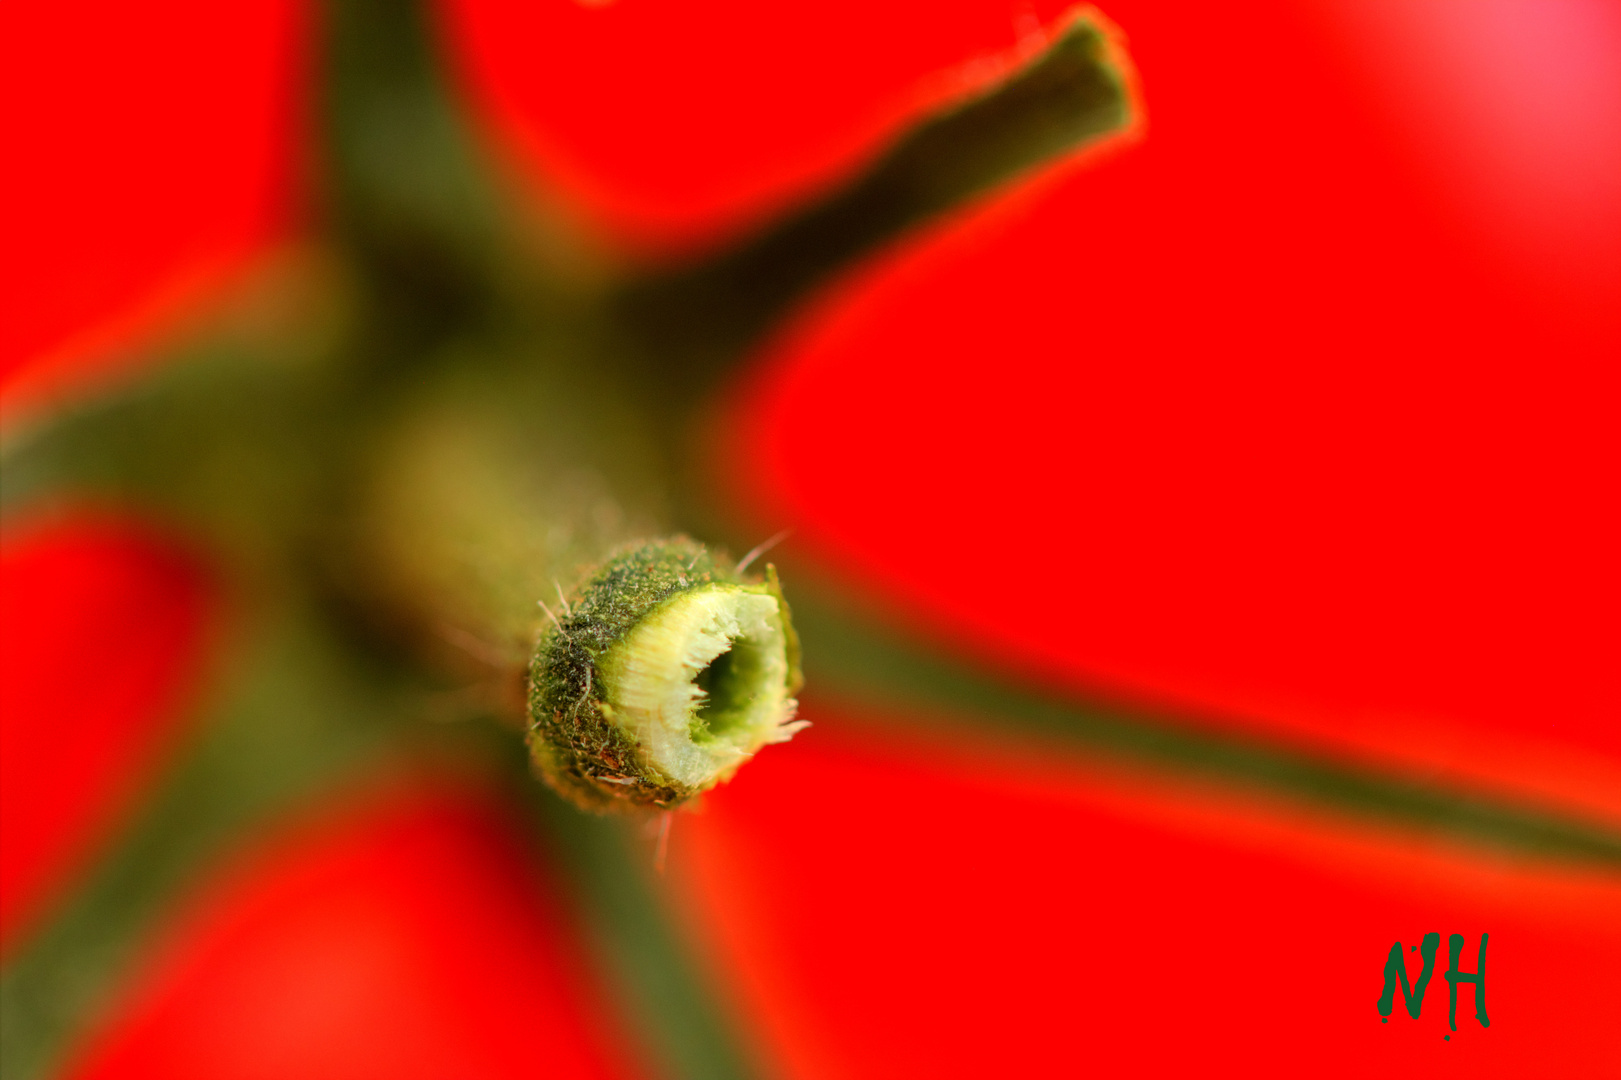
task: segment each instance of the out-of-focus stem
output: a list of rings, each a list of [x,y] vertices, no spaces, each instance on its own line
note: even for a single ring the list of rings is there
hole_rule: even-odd
[[[917,124],[848,183],[770,227],[741,246],[703,264],[636,284],[616,300],[615,314],[652,362],[644,373],[664,401],[686,407],[702,400],[749,345],[780,320],[796,301],[847,266],[913,228],[1127,124],[1132,111],[1124,54],[1093,14],[1075,16],[1046,49],[1000,83]]]

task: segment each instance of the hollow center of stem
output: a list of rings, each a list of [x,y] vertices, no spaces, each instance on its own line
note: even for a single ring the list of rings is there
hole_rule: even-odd
[[[694,719],[692,737],[696,743],[732,733],[748,723],[753,707],[761,696],[762,689],[768,689],[774,666],[761,643],[746,635],[732,639],[727,648],[694,676],[694,683],[702,693]]]
[[[734,641],[731,646],[695,675],[694,682],[702,693],[696,714],[695,739],[723,733],[739,719],[735,704],[740,691],[734,670],[736,657]]]
[[[793,723],[794,703],[788,693],[789,664],[783,614],[775,597],[758,588],[718,584],[682,593],[648,615],[604,661],[604,684],[615,721],[636,739],[642,762],[679,785],[699,789],[725,777],[762,746],[785,739],[801,726]]]

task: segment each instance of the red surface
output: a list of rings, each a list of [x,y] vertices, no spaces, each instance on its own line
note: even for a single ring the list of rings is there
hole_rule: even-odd
[[[286,216],[303,13],[299,0],[162,0],[134,5],[93,0],[89,3],[11,3],[0,17],[0,122],[7,136],[7,166],[0,182],[0,227],[5,237],[0,263],[0,404],[8,413],[127,360],[129,348],[213,290],[277,232]]]
[[[1621,559],[1621,428],[1621,171],[1606,168],[1621,150],[1621,12],[1609,3],[1434,5],[1455,22],[1406,34],[1395,8],[1382,5],[1379,26],[1281,3],[1191,6],[1110,3],[1140,69],[1148,116],[1144,141],[1046,179],[1000,207],[916,241],[828,295],[772,351],[746,440],[730,457],[749,468],[763,533],[794,525],[795,544],[905,602],[919,622],[1006,661],[1424,769],[1456,772],[1621,815]],[[1401,110],[1397,90],[1427,80],[1446,91]],[[1492,13],[1511,30],[1483,38],[1476,19]],[[1503,105],[1494,129],[1476,113]]]
[[[1052,1],[995,0],[943,5],[917,0],[879,4],[834,0],[811,5],[763,4],[737,0],[621,0],[600,4],[566,0],[442,0],[447,23],[476,99],[525,170],[635,247],[678,248],[709,240],[783,204],[790,196],[853,166],[921,108],[983,83],[1069,5]]]
[[[79,1078],[300,1078],[615,1077],[629,1076],[556,903],[530,870],[533,857],[498,812],[473,796],[427,787],[328,811],[313,822],[286,831],[183,908],[168,940],[136,979],[68,1075]]]
[[[813,703],[805,712],[818,724],[788,747],[769,750],[673,829],[669,864],[750,1029],[786,1077],[1185,1076],[1613,1076],[1620,1057],[1621,876],[1601,878],[1506,862],[1211,791],[1098,769],[1054,755],[906,730],[903,739],[845,726]],[[1414,945],[1429,931],[1443,935],[1439,966],[1416,1021],[1400,1008],[1383,1024],[1375,1008],[1391,943]],[[1472,988],[1461,987],[1455,1034],[1447,1026],[1446,937],[1466,935],[1462,971],[1473,972],[1480,933],[1487,933],[1486,1029],[1474,1020]]]
[[[158,752],[169,745],[184,714],[187,692],[201,676],[211,596],[210,582],[190,554],[138,522],[82,514],[9,528],[0,545],[0,902],[0,939],[9,946],[18,930],[90,855],[157,764]]]

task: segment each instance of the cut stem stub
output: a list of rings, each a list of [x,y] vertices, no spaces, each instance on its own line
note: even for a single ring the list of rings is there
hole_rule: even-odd
[[[586,809],[672,808],[726,779],[763,746],[788,739],[806,724],[795,719],[795,695],[801,683],[797,638],[773,568],[768,566],[764,580],[747,581],[698,543],[681,537],[632,545],[611,557],[570,599],[567,611],[542,634],[530,668],[528,743],[537,772],[559,793]]]

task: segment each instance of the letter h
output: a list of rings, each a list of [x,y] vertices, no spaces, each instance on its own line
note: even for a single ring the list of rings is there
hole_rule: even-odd
[[[1453,933],[1449,938],[1449,967],[1444,976],[1449,983],[1449,1023],[1451,1030],[1456,1031],[1455,1017],[1458,987],[1458,983],[1473,983],[1475,987],[1476,1017],[1482,1027],[1490,1027],[1485,1005],[1484,973],[1488,934],[1481,933],[1476,974],[1466,974],[1458,972],[1458,961],[1465,939],[1463,935]]]

